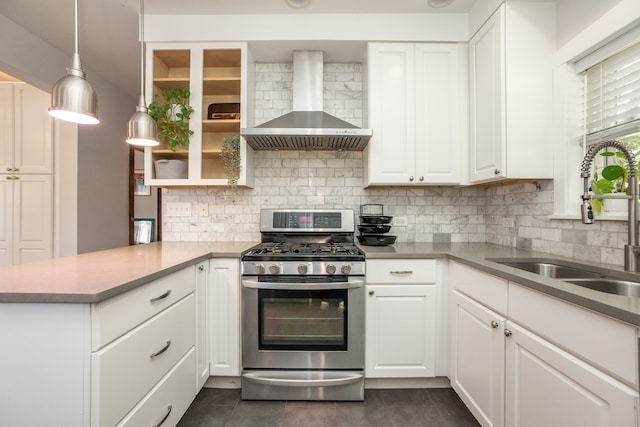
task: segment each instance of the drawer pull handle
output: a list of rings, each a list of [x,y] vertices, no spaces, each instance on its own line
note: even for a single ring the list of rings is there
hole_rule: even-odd
[[[159,356],[165,352],[167,351],[171,344],[171,342],[172,341],[168,340],[165,346],[157,352],[151,354],[149,358],[153,359],[158,356]]]
[[[151,304],[152,303],[166,298],[171,294],[171,290],[167,290],[166,292],[161,295],[158,296],[150,299]]]
[[[390,274],[393,275],[409,275],[413,274],[413,271],[403,270],[405,271],[390,271]]]
[[[171,413],[172,409],[172,405],[169,405],[167,409],[167,413],[166,414],[159,423],[152,426],[153,427],[160,427],[168,418]]]
[[[499,327],[499,323],[497,321],[493,320],[490,324],[493,329],[494,327],[494,329]]]

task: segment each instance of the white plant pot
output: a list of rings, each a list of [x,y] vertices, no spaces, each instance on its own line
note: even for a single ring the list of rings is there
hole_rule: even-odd
[[[185,160],[164,159],[160,159],[155,161],[155,175],[156,179],[187,179],[188,175],[188,162]]]
[[[629,200],[625,199],[605,199],[603,209],[606,212],[627,212]]]

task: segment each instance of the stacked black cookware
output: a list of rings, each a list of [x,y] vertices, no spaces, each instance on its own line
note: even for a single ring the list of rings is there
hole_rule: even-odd
[[[390,231],[391,227],[392,216],[384,215],[384,208],[382,204],[366,204],[360,206],[360,223],[358,229],[360,233],[357,237],[360,244],[368,246],[385,246],[395,243],[396,236],[385,234]]]

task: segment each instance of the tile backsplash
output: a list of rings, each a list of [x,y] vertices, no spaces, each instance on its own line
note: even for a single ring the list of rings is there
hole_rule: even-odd
[[[192,217],[164,217],[162,239],[168,241],[259,241],[259,213],[262,208],[352,208],[358,214],[360,204],[375,203],[384,204],[386,214],[407,219],[407,227],[393,227],[390,234],[398,236],[397,242],[485,242],[540,251],[584,260],[623,265],[623,247],[626,242],[626,223],[619,221],[598,221],[592,225],[583,225],[579,220],[549,219],[553,212],[553,180],[482,187],[446,188],[363,188],[364,161],[362,152],[256,151],[255,156],[255,185],[253,189],[240,189],[234,199],[227,188],[172,188],[163,190],[163,202],[190,202],[194,205]],[[325,64],[325,111],[359,126],[364,126],[364,93],[361,64]],[[256,118],[260,123],[291,111],[291,64],[256,64]],[[199,203],[209,204],[209,217],[198,217],[195,207]]]

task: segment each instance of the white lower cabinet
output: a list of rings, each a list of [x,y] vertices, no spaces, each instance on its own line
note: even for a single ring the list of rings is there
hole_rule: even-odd
[[[366,304],[366,333],[365,374],[367,378],[384,378],[431,377],[435,376],[435,285],[368,285]]]
[[[240,331],[240,264],[238,259],[212,258],[210,262],[209,291],[209,306],[210,310],[209,319],[209,337],[210,347],[209,364],[210,376],[231,376],[236,377],[240,376],[241,366],[240,348],[241,344]]]
[[[617,427],[638,425],[637,413],[638,395],[637,391],[615,380],[592,366],[512,322],[508,322],[506,331],[509,336],[506,341],[507,362],[506,367],[506,425],[516,427],[560,426],[565,427]]]
[[[209,260],[196,265],[195,287],[196,305],[195,327],[196,335],[196,393],[202,388],[209,377],[210,373],[209,368],[209,312],[207,308],[209,301],[209,291],[208,286],[209,280]]]
[[[586,427],[638,426],[638,332],[637,328],[522,286],[457,263],[450,263],[449,278],[450,283],[451,385],[482,426],[533,427],[543,426]]]
[[[0,324],[11,328],[0,327],[0,342],[4,351],[0,351],[0,426],[63,426],[67,427],[142,426],[159,425],[167,413],[163,427],[176,425],[196,395],[196,298],[194,294],[195,265],[192,265],[95,304],[49,303],[0,303]],[[38,402],[35,410],[32,402]]]
[[[436,260],[367,260],[367,267],[365,315],[366,338],[365,357],[365,377],[370,378],[417,378],[434,377],[436,368],[436,290]]]
[[[505,356],[504,349],[505,337],[504,332],[506,320],[503,316],[453,290],[450,296],[451,352],[450,375],[451,385],[466,405],[483,426],[504,426],[504,404]]]

